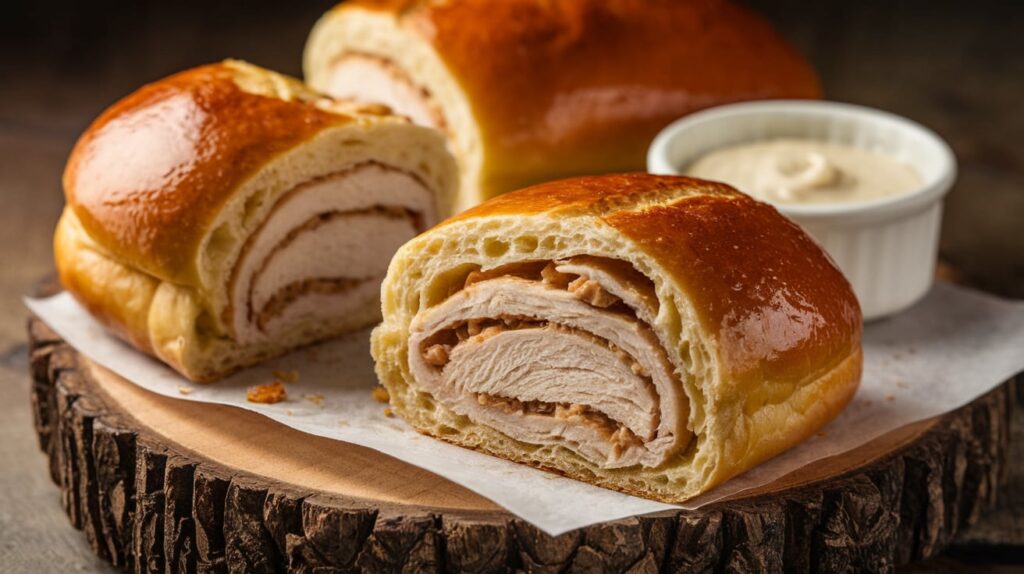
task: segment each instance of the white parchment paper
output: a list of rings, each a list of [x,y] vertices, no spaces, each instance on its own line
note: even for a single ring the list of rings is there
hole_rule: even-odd
[[[385,418],[382,405],[370,398],[375,379],[366,330],[242,372],[223,381],[207,385],[192,384],[172,370],[108,334],[69,294],[63,293],[50,298],[26,300],[28,307],[80,352],[123,377],[151,391],[183,400],[226,404],[254,411],[300,431],[365,446],[433,472],[480,494],[553,536],[598,522],[675,508],[669,505],[613,492],[421,436],[399,419]],[[861,388],[845,412],[812,439],[682,506],[692,508],[771,482],[811,462],[847,451],[904,425],[935,416],[964,405],[1024,369],[1024,302],[1010,302],[949,285],[938,283],[925,300],[904,314],[865,327],[865,371]],[[271,405],[248,403],[245,397],[246,387],[271,381],[273,369],[296,370],[302,377],[288,386],[289,401]],[[324,398],[315,402],[302,398],[318,395]],[[178,390],[183,387],[192,389],[186,396]]]

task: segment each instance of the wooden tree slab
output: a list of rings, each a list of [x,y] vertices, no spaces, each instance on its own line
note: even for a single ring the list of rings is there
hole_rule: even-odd
[[[29,321],[33,406],[38,437],[71,524],[84,531],[92,550],[126,572],[335,572],[358,571],[450,572],[535,571],[720,572],[888,571],[897,565],[934,555],[993,503],[1006,465],[1013,386],[1006,384],[953,413],[898,430],[852,452],[817,463],[755,492],[691,511],[669,512],[600,524],[556,537],[547,536],[477,495],[442,478],[365,448],[307,435],[250,412],[228,407],[184,402],[146,392],[81,357],[39,320]]]

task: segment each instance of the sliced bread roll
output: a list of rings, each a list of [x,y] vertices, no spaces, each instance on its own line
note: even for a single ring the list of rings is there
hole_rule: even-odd
[[[445,131],[463,172],[458,204],[460,210],[495,195],[535,183],[567,176],[643,169],[646,148],[658,130],[684,114],[719,104],[750,99],[820,97],[818,78],[803,57],[760,16],[728,0],[356,0],[344,2],[323,16],[311,32],[304,56],[305,79],[315,88],[337,96],[384,103],[419,123]]]
[[[294,348],[372,324],[379,319],[379,286],[393,251],[449,212],[457,183],[457,167],[438,132],[417,126],[379,106],[341,103],[314,92],[297,81],[242,62],[230,61],[189,70],[143,87],[108,109],[81,135],[63,174],[67,205],[56,232],[54,254],[64,287],[116,333],[194,380],[210,380]]]
[[[572,179],[540,185],[496,198],[443,223],[401,247],[393,260],[382,288],[384,320],[373,332],[372,351],[380,380],[388,390],[394,410],[421,431],[447,441],[607,487],[668,502],[684,501],[799,443],[837,415],[857,390],[862,366],[860,309],[850,286],[819,246],[796,226],[773,209],[721,184],[681,177],[635,174]]]

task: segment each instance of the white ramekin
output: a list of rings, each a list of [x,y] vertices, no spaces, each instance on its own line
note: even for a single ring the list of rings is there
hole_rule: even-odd
[[[865,320],[880,318],[904,310],[925,295],[932,284],[937,256],[943,198],[955,180],[956,160],[949,146],[932,131],[911,120],[880,110],[836,102],[793,100],[773,100],[726,105],[690,115],[669,125],[656,138],[648,151],[647,170],[657,174],[680,174],[701,155],[717,148],[747,142],[786,137],[815,139],[883,152],[913,166],[924,179],[920,188],[910,193],[872,201],[810,204],[772,204],[782,213],[803,227],[823,246],[849,280],[859,299]]]

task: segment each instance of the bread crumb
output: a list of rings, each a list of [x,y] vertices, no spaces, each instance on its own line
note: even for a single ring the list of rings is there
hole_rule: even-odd
[[[304,399],[318,406],[322,406],[325,399],[324,395],[318,394],[308,394],[304,396]]]
[[[895,400],[895,396],[891,394],[889,394],[885,396],[885,400],[888,401],[893,401]]]
[[[393,418],[394,414],[391,408],[384,408],[383,412],[385,416],[389,418]]]
[[[179,386],[178,388],[178,392],[183,395],[188,395],[194,390],[190,387],[184,386]]]
[[[388,403],[390,398],[388,391],[384,387],[378,386],[373,389],[372,394],[373,399],[379,402],[384,403]]]
[[[279,381],[275,381],[270,384],[258,385],[248,388],[246,397],[249,402],[265,404],[273,404],[287,400],[287,393],[283,384]]]
[[[298,371],[294,370],[289,371],[277,370],[276,369],[271,372],[275,378],[283,382],[288,383],[296,383],[299,379],[299,375]]]
[[[289,416],[293,416],[294,412],[290,409],[289,408],[286,412],[287,415]]]
[[[338,426],[341,427],[348,427],[351,425],[347,421],[341,420],[338,421]]]

